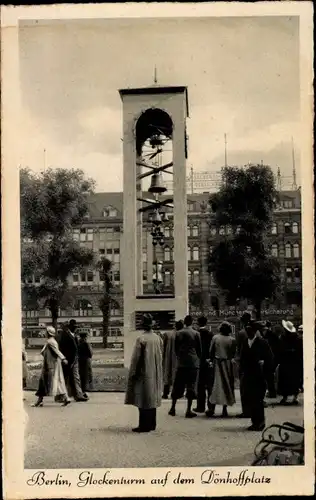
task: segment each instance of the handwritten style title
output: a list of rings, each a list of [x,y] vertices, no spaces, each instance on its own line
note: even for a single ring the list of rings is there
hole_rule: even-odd
[[[184,485],[197,484],[210,485],[231,484],[239,487],[256,484],[270,484],[271,478],[261,474],[244,469],[239,473],[234,473],[230,471],[220,473],[214,469],[205,469],[198,478],[185,476],[184,473],[173,473],[169,470],[161,477],[153,477],[149,479],[123,476],[116,477],[112,471],[108,470],[101,474],[91,471],[83,471],[79,473],[74,485],[81,488],[92,486],[101,486],[106,485],[110,486],[117,485],[144,485],[148,484],[165,486],[169,483],[176,485]],[[70,487],[73,485],[71,480],[58,473],[53,476],[45,471],[36,471],[27,481],[28,486],[48,486]]]

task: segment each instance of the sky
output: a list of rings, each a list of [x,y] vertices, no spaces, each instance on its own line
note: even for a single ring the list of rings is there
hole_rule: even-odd
[[[229,164],[243,165],[249,162],[270,164],[274,171],[279,167],[283,176],[291,176],[293,164],[291,138],[293,136],[298,182],[300,178],[299,151],[299,18],[275,16],[271,17],[247,17],[194,18],[74,20],[56,21],[27,21],[20,25],[19,37],[21,106],[21,133],[19,137],[20,165],[38,172],[45,167],[81,168],[96,181],[96,191],[121,191],[123,178],[122,143],[122,109],[118,89],[151,86],[154,80],[154,67],[157,67],[158,85],[184,85],[188,87],[190,115],[187,124],[189,139],[189,154],[187,167],[197,172],[218,170],[224,165],[224,133],[227,137],[227,159]]]

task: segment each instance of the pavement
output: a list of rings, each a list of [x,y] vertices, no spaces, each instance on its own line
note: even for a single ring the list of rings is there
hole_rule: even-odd
[[[138,424],[138,410],[134,407],[124,405],[124,393],[91,393],[89,402],[82,403],[72,402],[68,407],[63,407],[53,402],[52,398],[46,398],[43,407],[36,408],[30,407],[36,398],[32,392],[24,392],[24,403],[28,418],[25,445],[25,468],[30,469],[98,468],[169,467],[249,466],[254,457],[253,451],[261,436],[260,432],[250,432],[246,430],[250,423],[248,420],[233,418],[241,410],[238,392],[236,391],[236,405],[228,410],[232,418],[227,419],[218,418],[208,419],[202,414],[193,419],[184,419],[186,401],[182,399],[177,403],[177,417],[168,416],[170,401],[164,400],[157,414],[157,431],[146,434],[134,434],[130,429]],[[303,406],[301,398],[301,406],[269,406],[266,410],[266,425],[290,421],[299,425],[303,424]]]

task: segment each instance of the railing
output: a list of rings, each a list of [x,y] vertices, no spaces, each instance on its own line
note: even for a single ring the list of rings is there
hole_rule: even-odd
[[[273,424],[264,429],[261,439],[254,450],[255,458],[251,465],[254,466],[291,465],[304,465],[304,427],[295,425],[290,422],[285,422],[282,424]]]

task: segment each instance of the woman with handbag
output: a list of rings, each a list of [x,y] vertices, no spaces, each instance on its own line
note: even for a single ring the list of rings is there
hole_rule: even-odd
[[[33,406],[38,407],[43,406],[43,401],[44,397],[50,395],[59,397],[63,403],[62,406],[67,406],[70,402],[68,396],[62,367],[62,363],[67,364],[67,361],[65,357],[58,348],[58,344],[55,338],[55,329],[50,326],[46,328],[47,340],[41,352],[43,359],[43,365],[38,388],[36,395],[38,398],[36,402]]]
[[[227,322],[223,322],[220,326],[219,333],[213,337],[210,348],[210,354],[209,358],[210,368],[213,372],[212,376],[212,387],[209,399],[210,407],[206,414],[209,417],[213,417],[215,412],[216,405],[222,405],[222,417],[228,417],[227,406],[235,405],[234,384],[234,366],[233,366],[236,349],[236,342],[232,335],[232,326]]]

